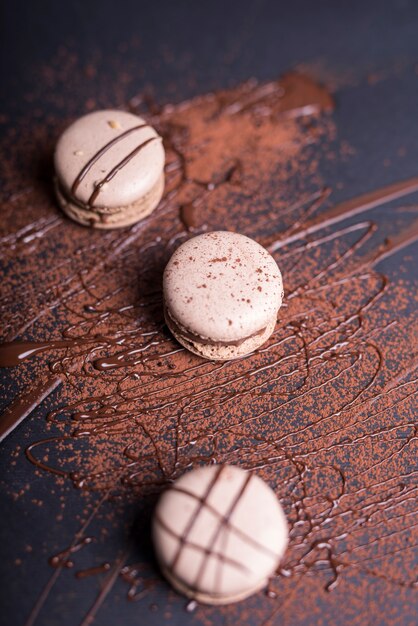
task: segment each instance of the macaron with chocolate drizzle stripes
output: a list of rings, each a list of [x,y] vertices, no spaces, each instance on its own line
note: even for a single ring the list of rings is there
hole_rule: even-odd
[[[283,510],[274,492],[261,478],[236,466],[224,465],[211,465],[187,472],[164,492],[157,505],[153,521],[153,537],[156,554],[163,574],[176,590],[188,597],[204,604],[220,605],[239,601],[266,587],[271,576],[276,570],[288,544],[288,527]]]
[[[55,185],[58,200],[63,210],[69,217],[83,225],[106,229],[128,226],[144,218],[154,210],[162,197],[164,186],[164,169],[165,155],[161,136],[142,118],[124,111],[112,110],[102,110],[83,116],[68,127],[59,138],[55,151],[54,160],[56,176]]]
[[[176,250],[165,268],[163,279],[164,306],[166,323],[176,339],[190,351],[211,360],[230,360],[252,352],[266,342],[273,332],[283,297],[283,286],[281,274],[276,261],[260,244],[243,235],[226,231],[204,233],[187,241]]]

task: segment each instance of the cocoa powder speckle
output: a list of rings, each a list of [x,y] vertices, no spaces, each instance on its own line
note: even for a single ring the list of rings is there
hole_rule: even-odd
[[[78,93],[78,61],[63,54],[40,77],[40,94],[30,94],[34,104],[53,111],[8,129],[1,165],[4,183],[2,191],[2,338],[29,337],[32,341],[70,340],[66,348],[52,348],[21,364],[9,373],[19,390],[30,387],[34,381],[53,374],[64,381],[60,389],[46,403],[49,413],[41,438],[28,430],[22,440],[37,480],[52,476],[56,509],[50,519],[60,523],[69,515],[77,532],[91,517],[99,539],[68,555],[68,550],[80,537],[64,537],[61,546],[51,545],[48,530],[40,530],[42,547],[64,567],[85,558],[84,568],[97,565],[102,547],[114,556],[112,567],[118,568],[128,597],[158,608],[167,620],[183,600],[171,595],[147,558],[135,548],[122,565],[115,537],[132,536],[133,522],[125,523],[130,507],[144,510],[164,486],[196,464],[228,462],[255,471],[271,485],[285,508],[290,530],[289,549],[274,578],[274,597],[258,596],[244,603],[192,613],[196,624],[241,623],[284,623],[307,615],[320,624],[319,605],[339,610],[343,592],[353,607],[352,624],[360,625],[370,585],[379,585],[382,596],[410,599],[417,581],[413,545],[417,543],[416,479],[410,468],[416,452],[414,359],[416,287],[394,275],[386,277],[379,259],[391,254],[409,223],[403,217],[395,236],[384,242],[386,225],[376,228],[368,212],[352,220],[351,230],[339,224],[302,235],[313,215],[326,215],[321,159],[339,158],[332,115],[333,100],[326,89],[305,76],[293,74],[264,85],[251,80],[234,88],[178,104],[158,106],[131,92],[129,80],[116,82],[113,91],[98,88],[94,98],[84,93],[81,107],[71,95]],[[180,348],[165,329],[161,295],[161,273],[173,250],[193,231],[202,232],[205,224],[209,230],[233,230],[251,236],[273,251],[284,276],[286,299],[271,339],[257,353],[223,365],[204,360]],[[52,196],[52,171],[40,156],[51,157],[57,136],[74,116],[94,108],[119,106],[144,114],[164,138],[167,150],[166,193],[161,210],[128,230],[100,232],[78,227],[63,216]],[[35,481],[16,484],[13,497],[28,515],[42,512]],[[179,208],[192,201],[200,204],[188,228],[179,218]],[[240,162],[239,185],[228,180],[231,163]],[[377,623],[382,616],[379,607],[367,606],[368,619]],[[74,488],[78,490],[80,509],[74,514]],[[67,94],[55,88],[68,77]],[[22,560],[36,556],[29,546]],[[148,531],[134,531],[142,540]],[[13,461],[25,452],[16,449]]]

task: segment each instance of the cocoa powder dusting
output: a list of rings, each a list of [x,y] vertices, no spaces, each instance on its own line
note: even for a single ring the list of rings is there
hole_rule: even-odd
[[[416,593],[417,495],[416,355],[412,347],[416,337],[416,288],[396,276],[386,277],[381,264],[416,239],[416,225],[403,221],[395,238],[387,241],[371,210],[394,198],[414,192],[414,180],[398,185],[397,197],[387,189],[330,209],[330,192],[321,176],[321,161],[335,155],[336,130],[332,114],[334,103],[328,92],[305,75],[291,74],[263,85],[251,80],[230,90],[206,94],[178,104],[143,108],[144,98],[125,99],[125,107],[144,116],[163,137],[167,155],[165,196],[154,214],[129,229],[100,232],[73,224],[59,211],[53,198],[49,160],[56,138],[68,120],[64,103],[58,116],[9,135],[1,229],[1,260],[4,268],[1,301],[3,342],[15,342],[0,349],[0,363],[16,367],[11,371],[18,388],[27,393],[47,379],[55,390],[43,438],[30,441],[25,452],[36,473],[56,475],[57,491],[69,483],[79,490],[83,511],[76,535],[65,538],[51,558],[51,580],[40,595],[27,624],[37,623],[58,577],[100,578],[100,586],[82,623],[89,625],[118,581],[125,581],[127,597],[161,610],[162,589],[168,589],[148,558],[138,561],[135,543],[149,544],[147,531],[125,523],[126,512],[136,508],[148,515],[158,492],[190,468],[205,463],[233,463],[256,472],[274,488],[286,512],[290,528],[290,546],[266,593],[234,606],[211,608],[188,605],[196,623],[283,624],[293,610],[320,619],[318,607],[339,597],[340,587],[353,596],[353,606],[365,605],[368,584],[381,585],[382,594],[407,598]],[[181,348],[165,328],[161,294],[161,274],[172,252],[188,238],[205,230],[230,229],[254,238],[272,251],[282,270],[286,294],[274,334],[258,352],[230,363],[207,362]],[[116,527],[130,537],[127,547],[110,558],[94,557],[95,545],[106,545],[109,529]],[[48,160],[38,173],[31,167],[39,158],[41,145]],[[365,624],[362,608],[351,624]],[[369,607],[367,616],[380,615],[378,607]]]

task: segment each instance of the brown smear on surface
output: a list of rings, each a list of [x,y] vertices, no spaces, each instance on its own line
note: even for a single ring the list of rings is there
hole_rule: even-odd
[[[34,410],[40,405],[45,398],[61,384],[61,379],[51,376],[48,379],[39,381],[36,385],[32,385],[28,393],[23,393],[10,403],[0,417],[0,442]]]
[[[418,542],[416,393],[417,389],[416,330],[410,304],[415,307],[413,286],[385,277],[377,264],[413,241],[416,234],[405,224],[392,241],[386,241],[367,211],[416,190],[416,181],[406,181],[327,210],[329,193],[318,167],[335,135],[330,94],[305,76],[292,74],[263,85],[252,80],[236,88],[144,112],[132,99],[129,109],[143,114],[164,138],[167,155],[165,196],[156,211],[144,221],[121,231],[97,232],[75,225],[58,212],[42,184],[10,176],[1,234],[2,259],[15,262],[15,271],[4,278],[1,304],[4,342],[29,337],[33,352],[21,359],[27,345],[0,351],[4,366],[19,362],[16,378],[28,382],[46,372],[63,380],[64,397],[45,425],[45,438],[31,442],[27,455],[37,468],[73,482],[93,509],[69,547],[54,558],[55,570],[26,624],[34,624],[69,562],[76,564],[76,552],[109,496],[125,504],[144,501],[192,467],[205,463],[233,463],[256,472],[274,488],[288,516],[291,544],[265,596],[229,607],[198,609],[193,619],[202,624],[218,624],[220,617],[238,622],[280,623],[296,609],[302,615],[317,611],[317,597],[331,606],[343,580],[358,607],[366,605],[369,581],[382,586],[382,595],[409,598],[416,585],[415,553]],[[215,364],[188,353],[173,340],[164,324],[161,294],[161,274],[172,252],[187,238],[204,230],[229,229],[251,236],[272,250],[284,276],[285,298],[274,334],[259,351],[236,361]],[[129,598],[150,603],[158,581],[127,552],[106,567],[104,582],[83,623],[93,620],[118,577],[128,583]],[[380,619],[379,607],[371,607],[368,614]]]

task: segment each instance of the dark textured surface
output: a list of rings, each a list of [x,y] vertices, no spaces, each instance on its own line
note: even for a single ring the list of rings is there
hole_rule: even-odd
[[[160,2],[73,2],[68,8],[57,2],[19,2],[3,4],[2,62],[5,87],[0,111],[7,130],[21,122],[34,105],[24,95],[36,91],[37,71],[50,62],[59,63],[61,45],[77,53],[78,68],[94,61],[99,75],[79,79],[79,91],[68,97],[65,110],[69,118],[83,111],[85,100],[111,89],[122,64],[138,70],[128,89],[132,95],[150,86],[162,101],[178,100],[212,89],[226,87],[253,76],[263,80],[273,79],[296,64],[305,63],[324,79],[335,83],[336,110],[334,115],[339,141],[347,141],[356,150],[346,161],[325,161],[321,168],[322,179],[334,189],[333,201],[340,201],[397,180],[417,175],[416,106],[418,99],[418,4],[414,2],[311,2],[307,0],[292,2]],[[57,522],[61,501],[54,497],[55,478],[45,473],[38,477],[24,455],[23,447],[44,435],[44,416],[54,405],[55,391],[35,415],[26,420],[1,446],[2,465],[1,522],[1,565],[3,573],[1,620],[8,625],[22,626],[52,571],[46,559],[64,547],[80,526],[83,504],[71,482],[62,487],[66,505],[64,522]],[[354,624],[361,605],[370,604],[374,626],[390,624],[412,625],[416,623],[417,590],[401,591],[378,578],[369,579],[351,572],[349,585],[343,580],[331,594],[323,594],[319,582],[317,596],[311,589],[309,599],[317,598],[316,606],[300,603],[292,615],[287,614],[287,625]],[[148,602],[127,603],[125,584],[119,581],[98,614],[95,623],[105,626],[116,624],[205,624],[204,608],[189,616],[184,610],[185,602],[160,585],[153,593],[152,602],[159,608],[154,613]],[[79,582],[72,575],[59,578],[51,600],[35,624],[71,626],[80,623],[98,591],[95,576]],[[143,516],[135,503],[122,509],[128,525],[135,530],[134,554],[153,565],[148,539],[148,518],[152,502],[146,502]],[[122,526],[109,528],[108,541],[95,547],[95,562],[111,561],[127,539]],[[15,380],[5,371],[1,403],[3,407],[16,395]],[[385,223],[385,235],[396,229],[391,207],[384,208],[375,219]],[[37,96],[35,105],[62,114],[63,108],[57,106],[46,91],[44,98]],[[261,623],[255,600],[249,601],[245,624]],[[392,257],[381,265],[388,274],[397,274],[398,257]],[[77,570],[92,565],[82,550],[77,557]],[[417,265],[409,261],[401,278],[412,277]],[[237,615],[223,613],[217,623],[232,624]],[[416,449],[411,448],[410,467],[416,470]],[[29,495],[12,500],[9,494],[25,490]],[[19,445],[15,466],[10,466],[10,457]],[[206,622],[214,624],[217,616],[209,613]],[[33,500],[43,501],[43,506],[33,505]],[[106,505],[111,510],[117,507],[111,502]]]

